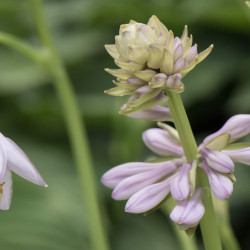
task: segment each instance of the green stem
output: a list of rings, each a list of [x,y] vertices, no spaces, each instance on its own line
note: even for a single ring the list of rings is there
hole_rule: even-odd
[[[44,56],[43,52],[38,49],[34,48],[12,35],[8,34],[4,32],[0,32],[0,43],[1,43],[17,51],[38,63],[43,63],[44,61]]]
[[[236,237],[232,229],[229,216],[228,201],[226,200],[220,200],[213,198],[215,210],[217,217],[218,223],[221,237],[223,246],[226,250],[240,250],[240,247]]]
[[[187,161],[193,161],[198,153],[198,149],[187,115],[181,99],[180,94],[170,91],[166,91],[167,96],[169,97],[168,101],[168,105],[175,124],[177,130],[179,134],[181,143],[182,144]],[[218,227],[217,228],[216,218],[213,206],[209,184],[207,177],[202,169],[198,167],[197,172],[197,180],[199,181],[198,185],[202,186],[207,195],[204,195],[203,203],[205,207],[205,213],[203,217],[200,222],[201,230],[204,243],[206,250],[218,250],[222,249],[221,244]]]
[[[91,241],[93,249],[98,250],[107,250],[109,249],[103,225],[95,181],[92,164],[86,132],[85,130],[74,94],[71,83],[62,62],[56,52],[55,47],[47,26],[42,10],[42,5],[41,0],[30,0],[30,2],[36,25],[43,45],[48,52],[46,64],[45,64],[52,76],[57,93],[63,109],[66,123],[73,152],[75,159],[81,186],[85,203],[89,227]]]

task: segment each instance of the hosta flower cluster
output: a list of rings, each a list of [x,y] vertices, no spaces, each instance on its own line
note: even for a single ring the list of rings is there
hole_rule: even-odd
[[[103,184],[113,189],[112,197],[117,200],[127,200],[125,211],[132,213],[146,213],[157,208],[170,197],[176,204],[169,217],[183,230],[195,229],[205,212],[205,208],[203,204],[203,193],[211,191],[203,189],[204,182],[197,181],[201,174],[206,174],[214,197],[221,200],[227,199],[233,193],[233,185],[236,180],[233,173],[234,169],[234,161],[250,165],[250,143],[236,143],[235,141],[250,133],[250,115],[237,115],[228,120],[222,128],[215,133],[205,138],[201,145],[197,148],[195,141],[191,142],[193,135],[190,127],[185,130],[189,125],[180,97],[178,93],[184,90],[182,78],[200,62],[209,55],[213,47],[212,45],[198,55],[196,44],[192,46],[192,36],[188,36],[186,25],[181,37],[174,37],[173,32],[167,29],[154,15],[146,25],[132,21],[128,24],[121,26],[119,34],[115,39],[115,45],[106,45],[106,49],[121,69],[105,69],[118,79],[114,82],[116,87],[105,92],[109,94],[118,96],[131,95],[127,103],[122,106],[120,113],[136,118],[158,121],[173,121],[179,131],[166,124],[159,122],[159,127],[146,130],[142,137],[145,145],[162,158],[152,162],[134,162],[122,164],[113,168],[103,175],[102,180]],[[164,100],[168,101],[170,109],[158,105]],[[189,160],[185,157],[186,152]]]
[[[119,34],[115,38],[115,45],[105,45],[108,52],[115,60],[116,65],[121,69],[106,69],[107,72],[118,78],[114,83],[117,87],[107,90],[105,93],[116,96],[132,95],[126,104],[122,108],[120,113],[127,115],[145,109],[155,106],[162,102],[166,98],[163,90],[167,89],[172,91],[181,92],[185,89],[181,79],[199,63],[208,56],[214,46],[212,45],[198,55],[197,45],[192,45],[193,41],[192,36],[188,36],[188,31],[186,25],[181,37],[175,37],[172,31],[167,29],[159,20],[156,16],[152,16],[149,20],[147,24],[138,23],[131,20],[129,24],[121,25]]]
[[[167,197],[171,196],[178,203],[169,216],[181,229],[185,230],[197,226],[204,213],[205,209],[202,203],[202,188],[196,186],[194,177],[197,167],[203,169],[207,175],[211,189],[215,197],[221,200],[225,200],[232,194],[235,178],[233,174],[234,166],[234,162],[239,162],[245,164],[250,165],[250,143],[235,143],[235,140],[239,139],[250,132],[250,115],[236,115],[227,121],[223,127],[215,133],[205,138],[199,149],[199,153],[194,161],[187,162],[179,140],[177,131],[167,125],[159,124],[163,129],[157,128],[149,129],[144,132],[142,137],[145,145],[160,156],[168,157],[172,157],[172,160],[158,162],[154,163],[146,162],[135,162],[123,164],[115,167],[108,171],[102,178],[103,184],[113,189],[112,197],[117,200],[124,200],[128,199],[125,210],[132,213],[144,213],[153,209],[163,202]]]

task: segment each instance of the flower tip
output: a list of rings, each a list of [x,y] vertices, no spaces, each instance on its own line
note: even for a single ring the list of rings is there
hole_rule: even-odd
[[[124,200],[120,197],[120,193],[118,192],[114,189],[112,193],[112,195],[111,195],[114,200]]]

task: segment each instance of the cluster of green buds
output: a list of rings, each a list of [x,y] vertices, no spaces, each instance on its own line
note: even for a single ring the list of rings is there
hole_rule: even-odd
[[[181,38],[175,37],[172,31],[167,29],[159,20],[156,16],[152,16],[147,24],[138,23],[134,21],[120,26],[119,35],[115,37],[115,44],[105,46],[106,50],[115,60],[116,65],[121,69],[106,69],[106,71],[118,79],[113,83],[117,86],[106,91],[105,93],[116,96],[132,95],[126,104],[121,109],[120,113],[126,115],[152,107],[157,105],[167,98],[163,90],[169,90],[181,93],[184,89],[182,78],[198,64],[209,55],[214,45],[212,45],[198,55],[197,50],[197,45],[192,45],[193,40],[192,35],[188,36],[188,30],[186,25]]]

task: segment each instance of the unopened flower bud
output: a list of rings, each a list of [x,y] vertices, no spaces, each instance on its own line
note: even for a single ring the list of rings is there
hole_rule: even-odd
[[[138,23],[131,20],[129,24],[121,25],[119,35],[115,36],[115,45],[106,45],[105,47],[110,55],[114,58],[116,65],[122,69],[117,70],[107,69],[106,71],[119,78],[118,81],[127,80],[127,84],[135,84],[129,80],[135,77],[144,81],[142,85],[147,85],[151,88],[156,90],[153,95],[144,96],[132,105],[126,103],[127,107],[122,114],[126,114],[153,107],[156,105],[155,98],[161,101],[160,94],[165,89],[171,90],[179,93],[185,89],[181,79],[210,53],[213,46],[197,55],[197,45],[192,46],[193,41],[192,36],[188,36],[187,25],[185,27],[181,38],[175,37],[173,32],[168,30],[159,20],[156,16],[152,16],[147,24]],[[127,95],[134,95],[137,89],[127,87],[122,89],[119,87],[104,92],[108,94],[120,96]],[[137,88],[143,87],[141,85]]]
[[[170,215],[170,217],[177,225],[180,229],[185,230],[197,226],[203,215],[204,215],[205,209],[203,205],[201,200],[202,190],[203,189],[199,188],[197,189],[196,189],[193,195],[190,199],[191,200],[186,200],[179,203],[173,210]]]

